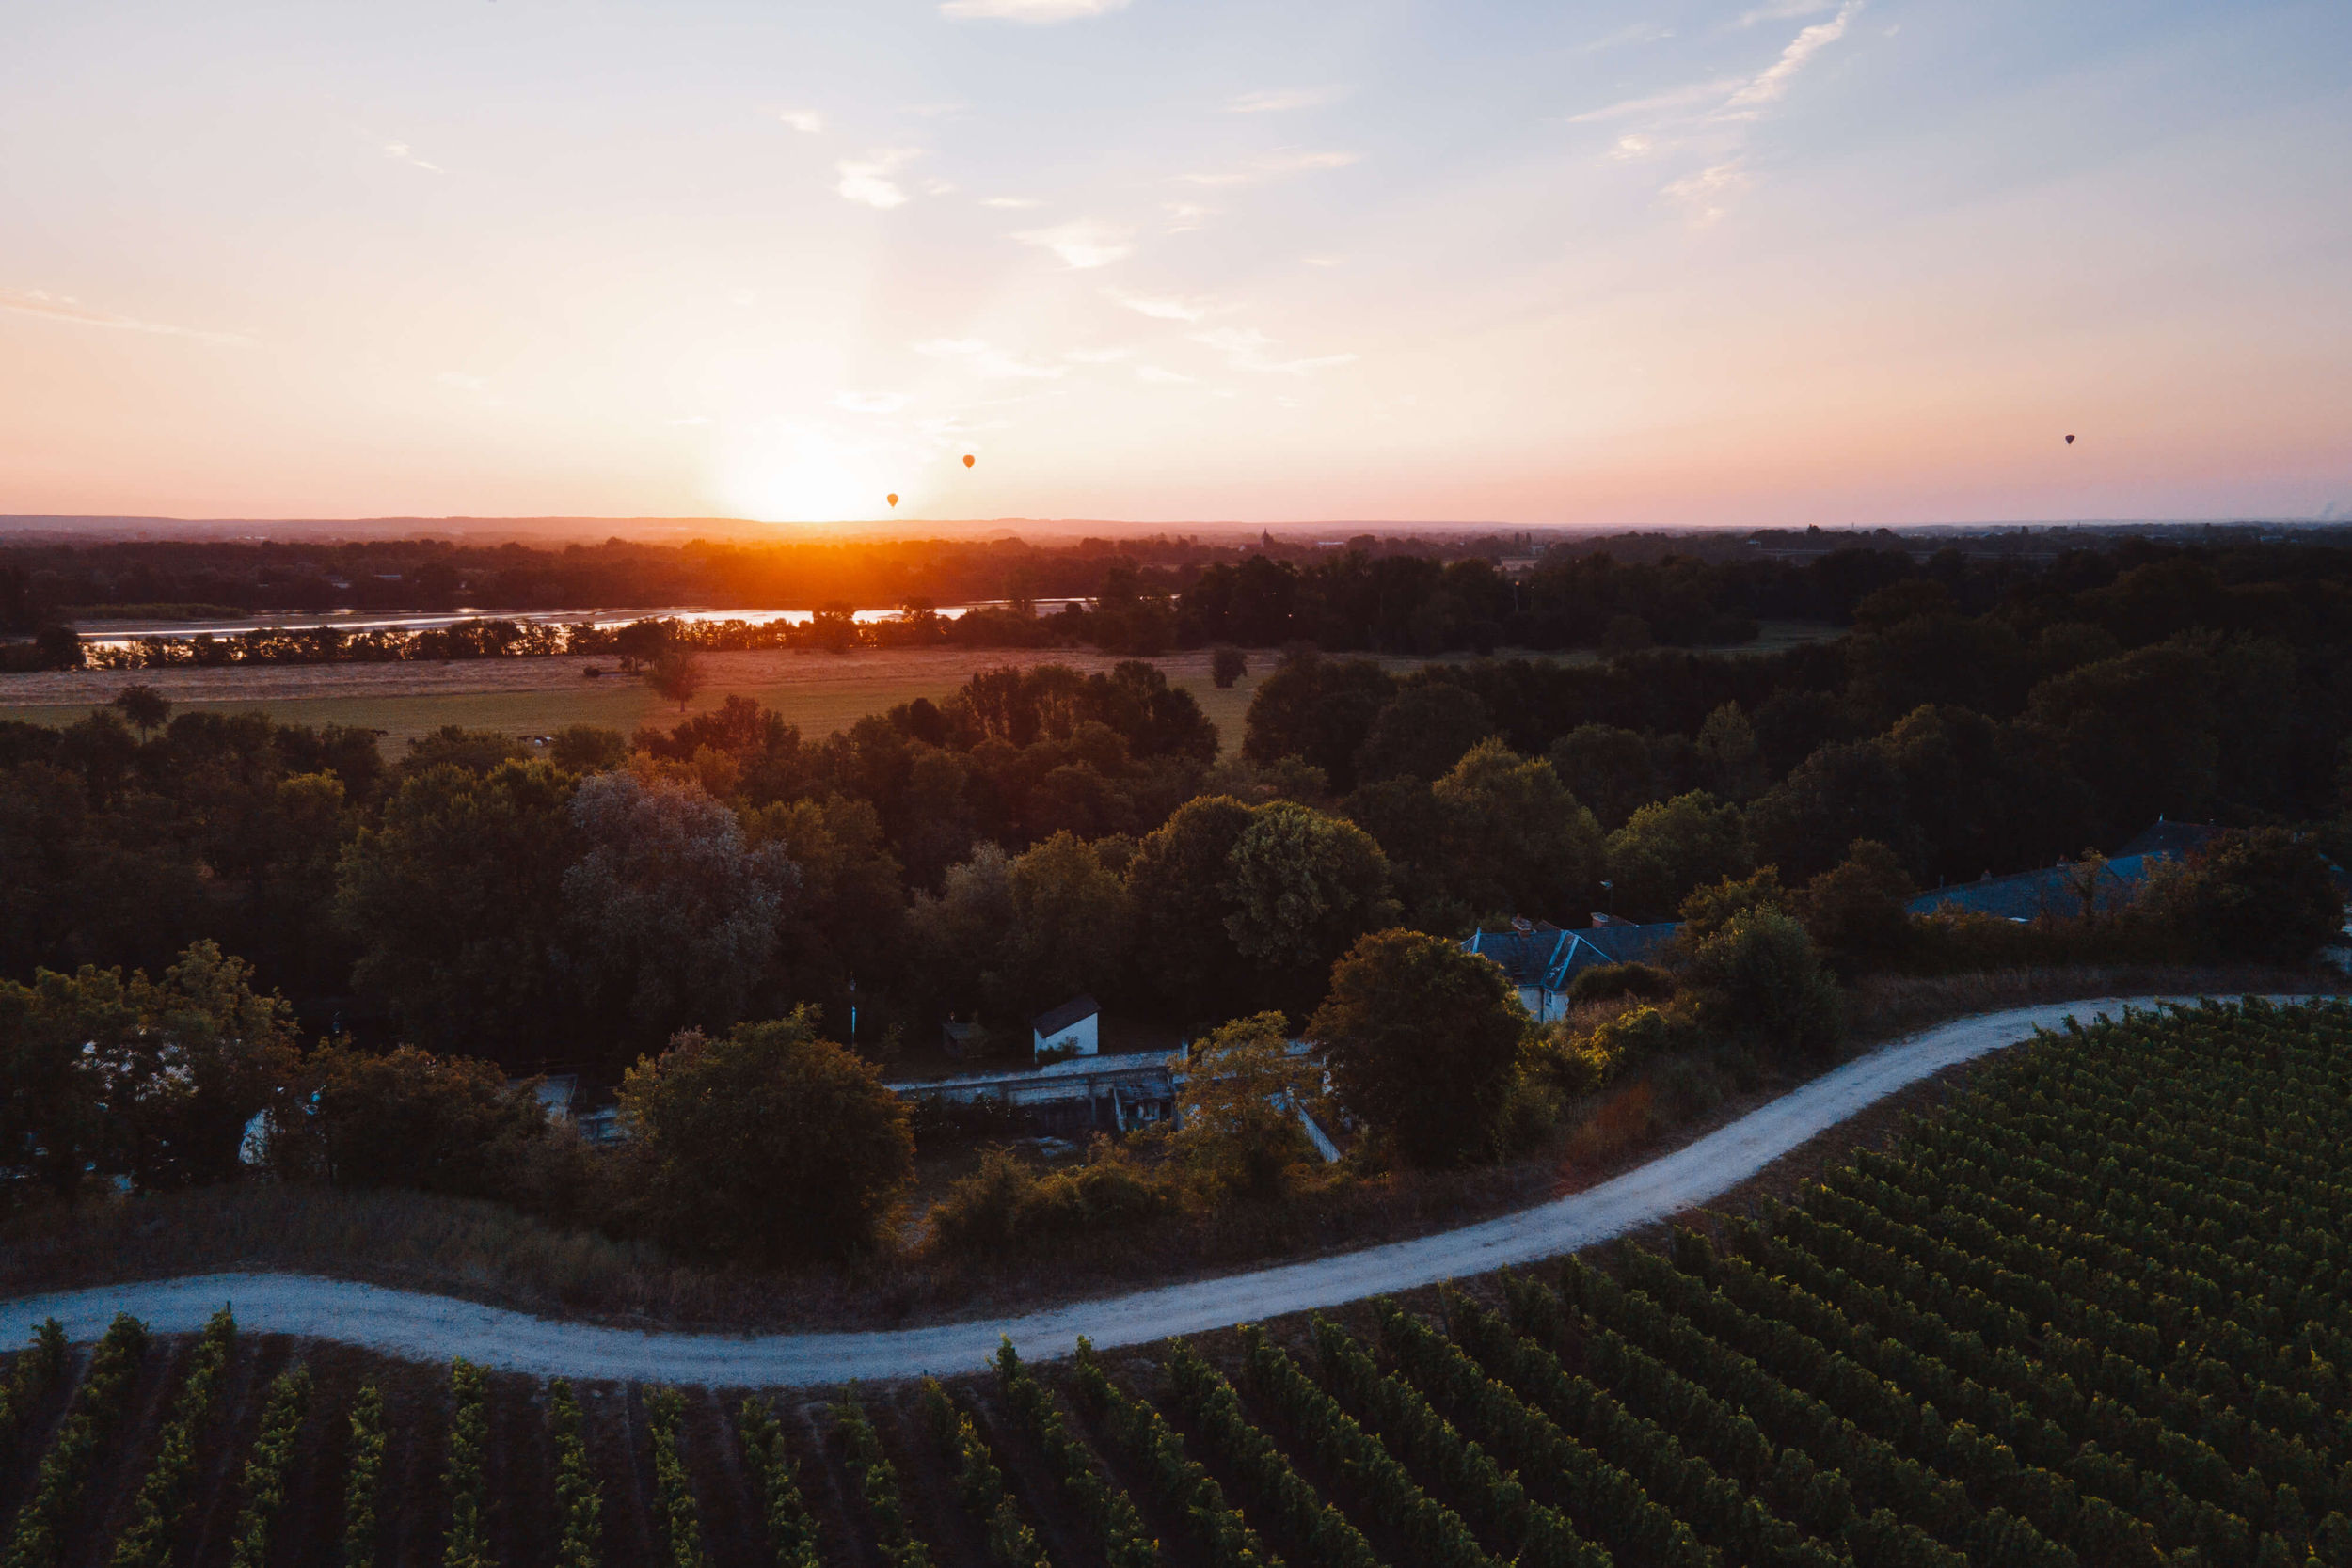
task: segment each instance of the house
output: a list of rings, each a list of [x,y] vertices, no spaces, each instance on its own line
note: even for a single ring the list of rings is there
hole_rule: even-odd
[[[2095,863],[2060,862],[2050,867],[1944,886],[1915,897],[1906,907],[1913,915],[1978,913],[2023,924],[2045,917],[2057,919],[2080,918],[2089,910],[2099,914],[2116,913],[2138,895],[2148,873],[2178,856],[2153,850]]]
[[[990,1100],[1000,1101],[1025,1123],[1038,1131],[1059,1135],[1076,1135],[1097,1131],[1131,1132],[1163,1123],[1174,1114],[1174,1076],[1166,1052],[1150,1052],[1105,1056],[1091,1053],[1038,1068],[1018,1068],[943,1078],[892,1082],[883,1086],[906,1100],[968,1104]]]
[[[1566,1012],[1568,988],[1576,974],[1599,965],[1636,961],[1649,962],[1660,958],[1679,923],[1637,924],[1597,913],[1590,927],[1571,930],[1544,922],[1515,919],[1507,929],[1475,931],[1462,942],[1464,951],[1488,958],[1499,965],[1517,987],[1522,1004],[1539,1023],[1556,1020]]]
[[[1034,1054],[1041,1055],[1051,1051],[1089,1058],[1099,1053],[1099,1006],[1091,995],[1081,995],[1032,1019]]]
[[[980,1039],[980,1027],[977,1022],[961,1021],[951,1018],[942,1022],[943,1050],[951,1057],[963,1057]]]

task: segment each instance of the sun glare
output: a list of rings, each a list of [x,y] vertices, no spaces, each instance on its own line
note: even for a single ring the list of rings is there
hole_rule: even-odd
[[[716,486],[722,502],[730,512],[770,522],[826,522],[887,516],[894,513],[884,496],[898,493],[898,515],[912,515],[909,466],[877,451],[847,451],[815,433],[792,431],[750,444],[724,459]]]

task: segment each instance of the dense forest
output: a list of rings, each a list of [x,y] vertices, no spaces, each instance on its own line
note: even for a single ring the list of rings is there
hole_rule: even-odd
[[[1316,1005],[1333,959],[1364,932],[1400,922],[1443,935],[1513,913],[1581,925],[1592,910],[1667,919],[1694,889],[1772,866],[1791,889],[1843,863],[1857,840],[1883,846],[1909,882],[1928,886],[2110,848],[2163,816],[2259,827],[2331,824],[2352,721],[2352,555],[2296,546],[2203,551],[2131,543],[2028,570],[2010,562],[1843,551],[1791,570],[1813,610],[1851,623],[1839,640],[1747,657],[1629,647],[1597,665],[1471,658],[1397,675],[1293,639],[1259,689],[1235,748],[1148,661],[1089,677],[1058,667],[979,673],[946,702],[917,701],[815,739],[741,699],[636,736],[581,728],[536,748],[507,736],[447,730],[388,760],[369,733],[204,712],[108,711],[66,728],[0,725],[0,971],[167,965],[195,939],[212,938],[298,1004],[306,1027],[490,1053],[511,1064],[623,1062],[680,1028],[781,1015],[804,1001],[877,1050],[960,1013],[1016,1038],[1028,1014],[1077,991],[1188,1023]],[[1309,570],[1257,557],[1207,571],[1174,610],[1251,642],[1285,636],[1350,573],[1490,574],[1486,562],[1352,561]],[[1614,595],[1679,577],[1714,615],[1761,610],[1748,568],[1620,566],[1597,556],[1543,564],[1503,587],[1569,619],[1661,602]],[[1255,582],[1294,593],[1286,611],[1241,592]]]

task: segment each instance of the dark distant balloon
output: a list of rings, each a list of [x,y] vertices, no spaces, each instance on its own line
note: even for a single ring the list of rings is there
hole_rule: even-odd
[[[886,499],[890,506],[894,508],[898,503],[899,497],[895,493],[891,493],[887,495]]]
[[[975,456],[971,454],[965,454],[962,458],[962,463],[968,469],[975,466],[976,460]]]
[[[2074,444],[2075,440],[2075,436],[2070,433],[2065,436],[2064,439],[2067,444]]]

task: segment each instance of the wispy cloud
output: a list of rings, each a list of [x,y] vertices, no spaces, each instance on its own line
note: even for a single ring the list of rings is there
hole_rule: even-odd
[[[887,211],[904,204],[909,198],[891,176],[921,154],[922,149],[891,148],[873,150],[857,159],[840,161],[835,166],[839,178],[838,192],[845,199]]]
[[[1129,350],[1114,347],[1096,349],[1073,349],[1065,352],[1063,357],[1074,363],[1087,364],[1103,364],[1116,362],[1128,356]]]
[[[1188,173],[1181,177],[1185,182],[1207,187],[1225,187],[1248,185],[1300,173],[1341,167],[1359,162],[1360,155],[1347,150],[1284,151],[1257,158],[1238,168],[1220,171]]]
[[[685,427],[707,426],[713,422],[709,417],[703,414],[698,413],[674,418],[664,421],[666,425],[676,427]]]
[[[1191,323],[1200,320],[1221,309],[1215,301],[1198,297],[1133,294],[1113,291],[1106,296],[1127,309],[1152,319]]]
[[[1817,54],[1844,36],[1851,20],[1862,8],[1862,0],[1846,0],[1833,19],[1804,27],[1788,46],[1774,63],[1734,93],[1724,106],[1730,110],[1749,109],[1781,100],[1787,93],[1790,82]]]
[[[1092,219],[1078,219],[1046,229],[1022,231],[1013,236],[1023,243],[1050,250],[1073,270],[1087,270],[1111,264],[1134,253],[1132,230]]]
[[[445,169],[416,155],[408,144],[398,141],[383,143],[382,151],[387,158],[427,171],[438,174],[446,173]]]
[[[1279,360],[1268,352],[1279,342],[1253,327],[1216,328],[1192,335],[1193,340],[1225,355],[1232,369],[1255,373],[1302,374],[1354,362],[1359,356],[1352,353]]]
[[[180,326],[97,309],[70,295],[55,293],[42,290],[0,290],[0,310],[34,316],[71,325],[227,343],[243,342],[248,341],[237,334]]]
[[[1586,54],[1599,53],[1613,49],[1660,41],[1676,36],[1673,29],[1647,23],[1637,23],[1618,29],[1584,44],[1579,52]]]
[[[1740,17],[1736,24],[1740,27],[1752,26],[1764,22],[1788,20],[1835,9],[1840,0],[1768,0],[1767,4],[1753,8]]]
[[[808,110],[787,110],[779,112],[778,117],[781,122],[797,132],[813,135],[821,133],[824,128],[824,119],[819,112]]]
[[[1061,364],[1043,364],[998,349],[983,339],[933,339],[913,345],[915,352],[931,357],[964,360],[983,378],[1000,380],[1052,379],[1066,375],[1069,366]]]
[[[1301,264],[1320,268],[1334,268],[1343,265],[1345,259],[1342,257],[1327,255],[1317,255],[1301,257]]]
[[[1620,136],[1611,149],[1610,157],[1619,161],[1637,161],[1656,155],[1664,149],[1658,137],[1644,132],[1632,132]]]
[[[1721,100],[1724,95],[1740,87],[1747,78],[1730,77],[1695,83],[1648,95],[1626,100],[1567,117],[1570,123],[1591,123],[1692,108],[1698,104]]]
[[[876,393],[843,390],[836,392],[832,400],[834,406],[849,412],[864,414],[891,414],[901,410],[910,400],[907,394],[895,392]]]
[[[1226,103],[1226,112],[1237,114],[1279,113],[1327,105],[1343,97],[1348,89],[1335,86],[1258,90],[1238,95]]]
[[[957,20],[998,20],[1025,24],[1046,24],[1086,19],[1122,9],[1129,0],[944,0],[938,8],[943,16]]]
[[[1674,182],[1663,188],[1663,194],[1686,206],[1697,223],[1711,223],[1724,214],[1727,202],[1753,183],[1736,157]]]
[[[1135,369],[1136,379],[1148,383],[1165,385],[1194,384],[1197,378],[1166,369],[1154,364],[1141,364]]]
[[[1017,197],[994,197],[981,199],[980,205],[991,208],[1008,210],[1030,210],[1045,205],[1041,198]]]
[[[1193,231],[1201,227],[1202,220],[1215,213],[1216,209],[1199,203],[1182,202],[1170,202],[1162,204],[1171,220],[1166,232],[1173,234]]]

